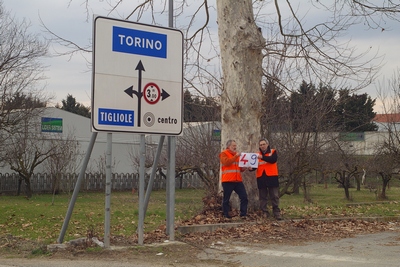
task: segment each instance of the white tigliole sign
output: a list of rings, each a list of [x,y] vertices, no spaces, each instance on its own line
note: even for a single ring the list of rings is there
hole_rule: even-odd
[[[258,168],[258,154],[256,153],[241,153],[239,163],[239,167],[247,167]]]

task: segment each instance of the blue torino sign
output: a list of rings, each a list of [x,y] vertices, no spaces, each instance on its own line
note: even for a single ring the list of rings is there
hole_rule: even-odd
[[[163,34],[155,33],[132,29],[125,28],[114,26],[113,29],[113,51],[141,55],[150,56],[162,58],[167,58],[167,35]]]

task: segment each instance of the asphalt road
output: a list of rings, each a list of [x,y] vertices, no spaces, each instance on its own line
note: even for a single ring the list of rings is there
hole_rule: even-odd
[[[400,232],[396,231],[388,231],[380,233],[363,235],[352,238],[348,238],[330,242],[317,242],[299,246],[281,245],[272,244],[268,245],[259,246],[241,243],[228,244],[218,243],[199,254],[192,256],[201,259],[214,260],[215,264],[210,264],[210,260],[203,264],[197,260],[192,264],[180,264],[178,259],[172,266],[187,266],[208,267],[227,266],[234,267],[238,266],[249,267],[271,266],[288,267],[315,267],[319,266],[330,267],[344,266],[349,267],[370,267],[383,266],[387,267],[396,266],[400,266],[399,251],[400,253]],[[123,259],[116,261],[93,261],[71,260],[27,259],[0,259],[0,267],[8,267],[12,266],[25,267],[114,267],[136,266],[139,267],[160,266],[164,266],[162,262],[158,264],[151,264],[144,262],[128,262]]]
[[[275,245],[268,245],[261,247],[251,247],[244,244],[239,244],[226,249],[227,253],[219,253],[208,254],[207,257],[212,255],[216,258],[225,262],[238,263],[238,266],[255,267],[263,266],[298,267],[313,267],[322,266],[326,267],[347,266],[373,267],[382,266],[388,267],[393,266],[400,266],[400,233],[396,231],[358,236],[331,242],[317,242],[299,246]]]

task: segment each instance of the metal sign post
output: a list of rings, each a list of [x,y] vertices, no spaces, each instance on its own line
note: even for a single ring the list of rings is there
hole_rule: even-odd
[[[81,170],[75,185],[73,193],[71,198],[63,224],[58,238],[56,242],[60,244],[63,243],[64,237],[71,217],[73,210],[80,188],[83,179],[85,174],[86,170],[94,145],[96,139],[98,134],[97,132],[93,132],[92,134],[86,154],[82,164]]]
[[[170,236],[170,240],[174,240],[175,155],[176,143],[176,136],[181,135],[183,127],[183,33],[173,28],[173,1],[169,0],[169,28],[159,27],[99,16],[94,18],[93,29],[93,61],[91,123],[93,133],[67,212],[57,243],[62,243],[95,141],[98,132],[107,132],[106,182],[105,201],[104,243],[106,248],[110,246],[111,186],[112,171],[111,167],[112,157],[112,132],[121,132],[140,133],[139,202],[138,242],[143,245],[143,225],[152,185],[149,184],[145,199],[144,189],[145,133],[162,135],[153,168],[156,167],[163,143],[164,135],[168,135],[168,154],[169,160],[167,178],[167,232]],[[152,179],[154,179],[155,169],[152,170]]]
[[[110,229],[111,207],[111,188],[112,172],[111,168],[112,162],[112,133],[108,133],[107,136],[107,141],[106,162],[106,178],[105,199],[105,212],[104,233],[104,246],[107,248],[111,247],[110,246]]]
[[[145,133],[154,134],[168,135],[169,161],[167,200],[167,222],[170,239],[174,239],[175,158],[175,151],[176,145],[175,136],[182,134],[183,126],[183,33],[175,29],[159,27],[99,16],[94,18],[93,69],[92,96],[92,131],[141,133],[140,150],[139,183],[139,205],[138,238],[139,244],[143,244],[143,230],[146,207],[144,192]],[[105,235],[109,235],[106,226]],[[170,16],[170,27],[173,21]],[[147,203],[149,191],[146,196]]]

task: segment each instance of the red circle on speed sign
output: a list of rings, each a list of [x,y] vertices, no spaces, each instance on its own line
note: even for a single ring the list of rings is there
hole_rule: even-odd
[[[160,90],[157,84],[153,83],[150,83],[146,84],[143,91],[143,95],[147,103],[152,104],[156,104],[159,100],[161,95]]]

